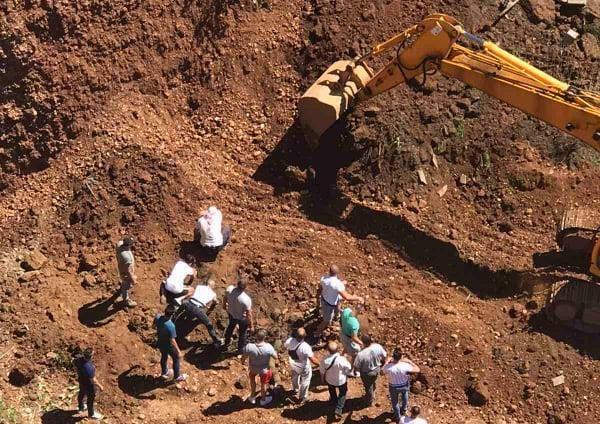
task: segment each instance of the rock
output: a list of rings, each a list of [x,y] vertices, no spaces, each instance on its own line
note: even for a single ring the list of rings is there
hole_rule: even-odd
[[[459,178],[459,184],[462,185],[466,185],[468,181],[467,176],[465,174],[461,174]]]
[[[238,389],[242,390],[247,388],[248,386],[248,382],[245,374],[243,375],[238,376],[234,384],[234,386]]]
[[[26,271],[28,272],[24,272],[20,277],[19,275],[18,281],[21,283],[30,282],[38,279],[42,272],[38,271]]]
[[[419,381],[414,381],[416,382],[412,383],[410,389],[413,394],[420,394],[423,390],[423,384]]]
[[[277,308],[273,310],[270,315],[272,320],[277,321],[282,315],[282,311],[279,309]]]
[[[555,0],[523,0],[521,3],[530,20],[535,23],[544,22],[550,23],[554,22],[556,16],[555,5]]]
[[[381,110],[379,107],[372,105],[368,107],[367,107],[364,112],[364,115],[368,117],[375,117],[379,114]]]
[[[509,316],[512,318],[520,318],[522,315],[524,310],[523,306],[517,303],[514,303],[509,310]]]
[[[455,307],[451,306],[447,306],[445,305],[441,307],[442,311],[445,315],[457,315],[457,311]]]
[[[419,180],[419,182],[425,185],[427,185],[427,179],[425,173],[422,169],[418,169],[417,171]]]
[[[464,355],[468,355],[474,352],[475,350],[473,346],[472,345],[468,345],[466,346],[465,346],[463,351]]]
[[[581,43],[584,53],[588,59],[595,60],[600,60],[600,45],[596,36],[590,33],[585,33],[581,38]]]
[[[467,395],[469,404],[473,406],[482,406],[488,403],[490,396],[489,390],[485,384],[481,382],[476,380],[470,379],[467,383],[465,387],[465,392]]]
[[[510,414],[514,414],[518,410],[518,406],[514,404],[510,404],[507,409]]]
[[[29,329],[27,325],[23,325],[14,330],[14,335],[17,337],[22,337],[26,335],[28,333]]]
[[[448,185],[443,185],[439,190],[438,188],[437,194],[438,194],[440,198],[444,196],[447,192],[448,188]]]
[[[539,309],[539,305],[537,301],[535,300],[529,300],[526,304],[525,306],[527,310],[531,310],[530,311]]]
[[[18,387],[22,387],[27,385],[34,379],[35,375],[35,369],[33,363],[27,360],[19,362],[15,367],[13,367],[9,374],[9,382],[13,385]]]
[[[552,379],[552,383],[554,387],[564,384],[565,380],[565,376],[564,375],[560,375]]]
[[[212,387],[208,389],[207,394],[208,396],[213,397],[217,394],[217,389],[213,387]]]
[[[87,273],[86,273],[83,278],[82,283],[81,283],[84,288],[89,288],[93,287],[96,283],[96,279],[93,274]]]
[[[79,272],[86,271],[91,271],[97,268],[98,266],[98,259],[93,255],[89,253],[83,253],[80,258],[79,265]]]
[[[27,271],[36,271],[40,269],[47,263],[48,259],[42,253],[37,250],[32,250],[26,257],[21,264],[22,268]]]

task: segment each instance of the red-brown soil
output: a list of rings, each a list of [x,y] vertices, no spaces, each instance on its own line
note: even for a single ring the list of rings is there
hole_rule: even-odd
[[[194,219],[209,204],[219,204],[234,232],[232,243],[215,262],[201,265],[200,274],[215,273],[220,295],[239,270],[249,275],[259,325],[268,328],[272,342],[284,339],[290,322],[312,309],[317,281],[331,263],[338,263],[352,291],[367,295],[362,324],[388,349],[399,344],[424,368],[425,388],[411,397],[431,423],[545,423],[550,417],[583,424],[600,422],[598,383],[600,348],[596,338],[547,324],[540,306],[510,315],[515,302],[523,309],[526,299],[511,282],[532,268],[532,254],[554,249],[555,216],[568,205],[598,207],[598,156],[564,135],[477,92],[437,75],[423,88],[401,87],[357,109],[348,119],[340,151],[331,150],[331,165],[341,164],[336,191],[325,201],[308,193],[305,170],[311,157],[295,124],[295,103],[303,91],[331,61],[356,54],[419,20],[430,11],[455,15],[473,32],[495,18],[497,4],[490,1],[208,1],[33,1],[0,3],[1,170],[0,317],[0,422],[71,423],[76,390],[68,354],[76,344],[94,346],[99,377],[107,390],[98,396],[99,408],[111,423],[326,422],[325,393],[320,386],[305,407],[278,404],[269,408],[251,408],[242,402],[248,391],[233,384],[245,371],[236,357],[219,358],[189,343],[183,365],[191,380],[180,385],[156,386],[152,377],[158,370],[151,320],[160,309],[157,285],[183,249],[189,249]],[[598,63],[585,55],[577,43],[561,53],[553,49],[566,27],[599,28],[592,14],[568,16],[566,11],[541,24],[518,7],[486,36],[560,77],[598,90]],[[124,233],[136,234],[139,282],[133,293],[140,306],[131,311],[113,310],[108,301],[117,287],[113,245]],[[386,423],[389,404],[382,379],[375,406],[362,410],[355,399],[362,393],[358,381],[351,382],[349,408],[343,423]],[[464,389],[470,377],[489,388],[489,402],[482,407],[469,406]],[[48,260],[38,271],[25,271],[32,251],[41,252]],[[35,378],[23,387],[12,385],[8,376],[15,368]],[[285,354],[277,366],[284,388],[289,388]],[[219,308],[213,318],[221,332],[226,318]],[[192,342],[207,340],[204,329],[188,335]],[[417,182],[418,168],[426,171],[428,185]],[[551,379],[564,373],[566,384],[554,387]]]

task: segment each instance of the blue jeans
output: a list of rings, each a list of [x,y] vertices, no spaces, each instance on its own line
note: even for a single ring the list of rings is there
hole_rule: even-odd
[[[341,415],[343,411],[345,405],[347,392],[347,383],[342,384],[344,385],[339,386],[335,386],[328,384],[328,389],[330,396],[330,403],[335,405],[335,414]]]
[[[392,407],[394,413],[397,421],[399,422],[401,416],[405,414],[407,410],[409,393],[410,389],[410,385],[406,385],[402,386],[396,386],[390,385],[389,390]],[[403,405],[399,406],[399,398],[400,394],[402,397],[402,404]]]
[[[173,363],[173,371],[175,379],[179,377],[180,373],[180,358],[176,351],[170,346],[167,348],[160,347],[161,357],[160,363],[161,365],[161,374],[165,376],[168,372],[168,357],[171,356]]]

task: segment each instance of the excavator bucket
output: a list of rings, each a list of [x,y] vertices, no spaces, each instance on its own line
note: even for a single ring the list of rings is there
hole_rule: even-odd
[[[299,119],[304,131],[307,141],[313,145],[317,144],[319,139],[327,129],[333,125],[348,109],[357,95],[366,85],[371,78],[371,72],[366,65],[357,65],[348,60],[334,62],[304,94],[300,99],[298,105]]]

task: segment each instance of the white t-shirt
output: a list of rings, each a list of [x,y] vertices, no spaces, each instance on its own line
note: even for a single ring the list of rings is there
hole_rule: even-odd
[[[183,260],[179,260],[175,265],[166,281],[165,287],[169,292],[174,293],[181,293],[184,289],[184,282],[187,277],[194,274],[194,269]]]
[[[310,345],[306,341],[298,342],[295,338],[291,337],[286,340],[284,344],[284,348],[288,351],[295,351],[298,357],[298,360],[294,360],[291,356],[289,359],[290,365],[295,368],[299,371],[303,370],[310,366],[309,362],[309,358],[313,357],[314,355],[313,351]]]
[[[209,286],[203,285],[198,285],[195,289],[192,299],[199,303],[205,307],[209,305],[213,301],[217,298],[216,294]]]
[[[402,361],[396,362],[398,363],[391,362],[385,365],[383,369],[384,374],[388,375],[390,385],[397,385],[401,386],[409,383],[409,377],[408,373],[412,370],[412,365]]]
[[[338,353],[335,353],[322,359],[320,363],[320,373],[325,376],[325,381],[329,384],[335,386],[340,386],[347,382],[347,375],[349,375],[352,369],[352,366],[346,358]],[[335,362],[332,364],[335,359]]]
[[[342,281],[336,276],[326,276],[321,278],[321,283],[322,291],[321,295],[326,302],[331,305],[337,305],[341,299],[340,292],[345,291],[345,287]]]
[[[196,225],[197,230],[200,232],[200,242],[202,246],[213,247],[218,247],[223,245],[222,224],[222,212],[215,207],[210,207],[206,215],[199,218]]]
[[[426,420],[420,417],[412,418],[413,417],[402,416],[400,420],[400,423],[405,424],[428,424]]]

